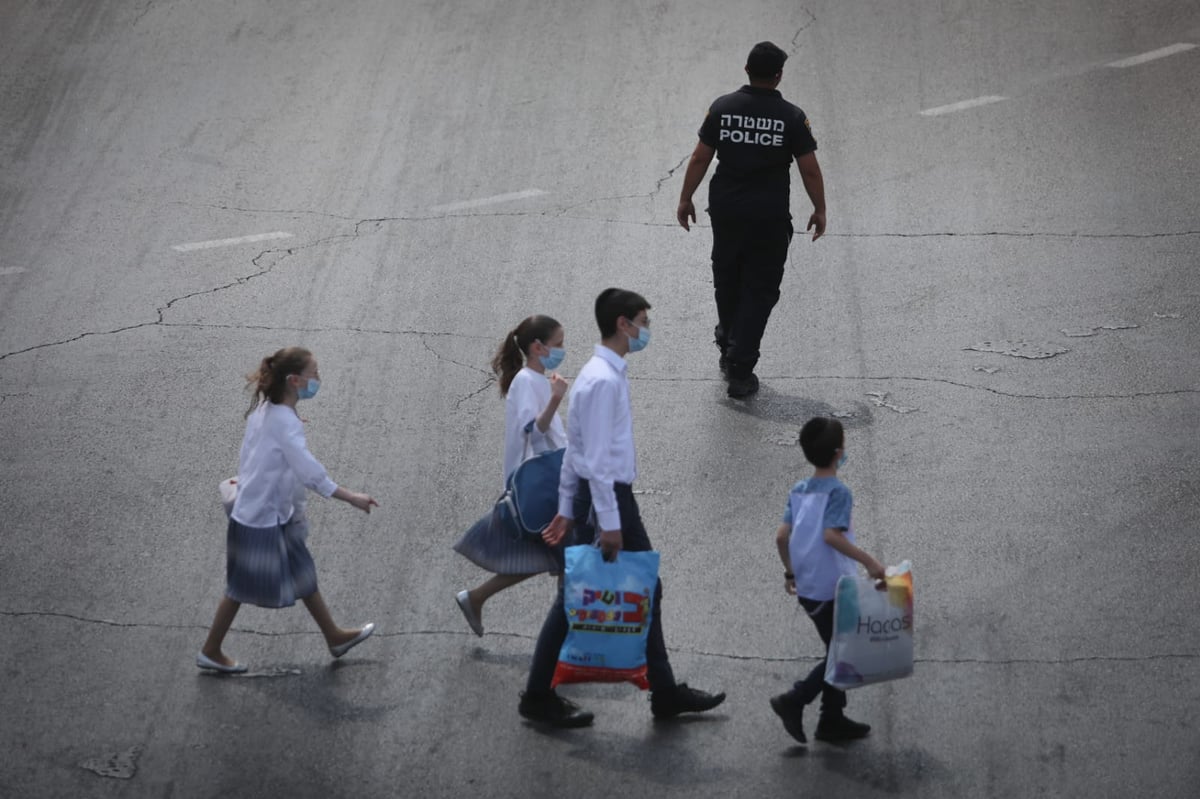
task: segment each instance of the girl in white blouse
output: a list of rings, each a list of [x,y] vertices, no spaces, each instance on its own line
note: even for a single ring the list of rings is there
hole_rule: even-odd
[[[262,360],[259,369],[247,378],[254,391],[240,455],[236,498],[232,507],[227,534],[227,586],[204,645],[196,657],[199,668],[228,673],[245,672],[247,667],[222,653],[223,640],[243,602],[270,608],[291,606],[300,598],[318,624],[333,657],[339,657],[372,634],[374,623],[352,630],[337,626],[317,587],[315,564],[305,544],[308,528],[305,512],[305,489],[340,499],[365,512],[379,504],[367,494],[348,491],[332,481],[322,465],[308,452],[302,423],[296,411],[297,400],[313,398],[320,385],[317,362],[310,351],[300,348],[285,348]]]
[[[504,338],[492,362],[493,371],[497,374],[499,389],[506,402],[503,471],[504,483],[521,462],[534,455],[566,446],[566,430],[557,410],[568,387],[567,381],[554,371],[565,358],[563,327],[554,319],[543,315],[534,315],[525,319]],[[473,589],[458,591],[456,601],[475,635],[483,635],[482,606],[491,596],[536,574],[561,571],[561,552],[549,548],[539,540],[517,539],[493,522],[493,513],[489,513],[469,529],[455,546],[455,550],[494,575]]]

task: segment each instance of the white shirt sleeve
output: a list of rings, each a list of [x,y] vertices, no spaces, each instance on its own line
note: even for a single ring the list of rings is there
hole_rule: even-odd
[[[279,439],[284,459],[296,475],[301,484],[326,498],[332,495],[338,486],[329,476],[323,466],[308,451],[302,422],[297,418],[288,419],[286,415],[276,417],[284,420],[281,427]]]
[[[527,457],[566,445],[565,437],[560,433],[556,435],[554,431],[562,431],[561,421],[554,419],[548,434],[544,434],[537,428],[536,420],[544,410],[550,399],[549,381],[535,372],[523,369],[513,380],[506,397],[506,419],[504,461],[504,481]],[[528,436],[524,429],[532,422],[534,423]]]
[[[587,471],[592,502],[601,531],[615,530],[621,527],[614,487],[618,479],[619,462],[612,456],[611,447],[617,434],[616,415],[621,399],[620,387],[615,380],[594,381],[583,396],[572,398],[573,404],[577,405],[582,459],[584,467]],[[563,496],[560,477],[560,512],[563,505]]]

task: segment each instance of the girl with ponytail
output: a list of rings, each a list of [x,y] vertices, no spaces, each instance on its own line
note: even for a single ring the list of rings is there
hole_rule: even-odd
[[[563,327],[550,316],[534,315],[525,319],[507,334],[500,344],[492,361],[500,392],[505,399],[506,414],[503,472],[505,484],[513,471],[528,457],[566,446],[566,431],[557,410],[568,389],[568,382],[554,371],[565,358]],[[457,552],[495,575],[473,589],[458,591],[456,601],[475,635],[483,636],[482,606],[491,596],[536,574],[561,571],[561,550],[552,550],[539,540],[517,539],[494,523],[491,511],[473,526],[454,547]]]
[[[244,673],[248,668],[222,652],[222,643],[243,602],[270,608],[287,607],[301,599],[318,625],[333,656],[338,658],[371,635],[375,624],[349,630],[336,624],[317,587],[315,564],[307,548],[306,489],[342,500],[367,513],[378,503],[367,494],[349,491],[333,482],[321,464],[308,452],[303,427],[295,408],[298,400],[313,398],[321,385],[317,362],[310,351],[296,347],[282,349],[263,359],[257,370],[246,378],[252,394],[240,456],[236,497],[231,508],[227,534],[227,585],[208,635],[196,659],[198,668],[224,673]]]

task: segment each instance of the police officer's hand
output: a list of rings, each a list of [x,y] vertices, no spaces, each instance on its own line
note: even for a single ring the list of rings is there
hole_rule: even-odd
[[[814,230],[811,241],[815,241],[824,234],[826,225],[826,218],[824,212],[814,212],[811,216],[807,226],[806,230]]]
[[[696,221],[696,215],[694,205],[691,200],[681,200],[677,209],[677,219],[680,225],[686,230],[690,231],[689,220],[693,223]]]

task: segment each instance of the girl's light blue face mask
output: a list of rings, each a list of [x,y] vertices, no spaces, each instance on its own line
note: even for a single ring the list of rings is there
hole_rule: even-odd
[[[649,327],[638,327],[638,336],[635,338],[630,337],[629,342],[629,352],[638,352],[644,350],[650,341],[651,334]]]
[[[540,363],[546,370],[554,370],[564,361],[566,352],[564,348],[558,347],[549,347],[550,351],[548,355],[539,356]]]
[[[304,400],[313,398],[318,392],[320,385],[320,381],[316,378],[308,378],[305,385],[297,388],[297,393],[298,399]]]

